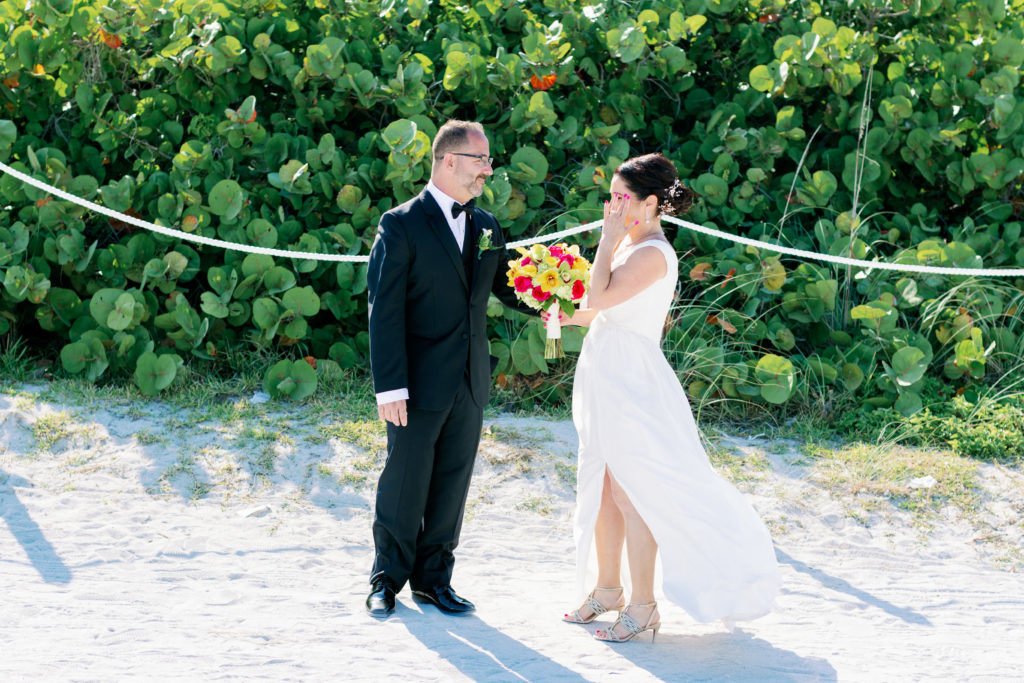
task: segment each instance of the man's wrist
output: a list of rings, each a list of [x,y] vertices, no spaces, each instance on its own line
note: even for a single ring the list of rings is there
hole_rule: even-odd
[[[409,400],[409,393],[407,388],[398,389],[381,392],[376,394],[376,400],[378,405],[381,405],[401,400]]]

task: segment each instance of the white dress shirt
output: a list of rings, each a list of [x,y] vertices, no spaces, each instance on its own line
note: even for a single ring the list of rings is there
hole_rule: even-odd
[[[457,201],[445,193],[430,180],[426,188],[430,195],[435,199],[448,223],[461,253],[464,248],[464,237],[466,216],[465,212],[460,212],[457,219],[452,217],[452,207]],[[377,405],[380,405],[400,400],[408,400],[409,396],[408,387],[387,391],[376,394]]]

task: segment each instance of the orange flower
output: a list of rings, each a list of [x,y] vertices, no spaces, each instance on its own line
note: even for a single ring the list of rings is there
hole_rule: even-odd
[[[303,358],[314,370],[317,369],[317,366],[315,357],[311,356],[307,356]]]
[[[556,82],[556,75],[554,73],[539,77],[535,75],[531,76],[530,82],[532,87],[537,90],[545,91],[551,88]]]
[[[3,85],[10,89],[13,89],[19,87],[19,81],[17,75],[6,78],[2,81]]]
[[[100,29],[100,36],[102,41],[109,47],[113,49],[116,49],[122,46],[122,41],[119,35],[109,33],[102,29]]]
[[[42,64],[37,64],[32,68],[32,73],[38,75],[43,75],[46,73],[45,68]]]

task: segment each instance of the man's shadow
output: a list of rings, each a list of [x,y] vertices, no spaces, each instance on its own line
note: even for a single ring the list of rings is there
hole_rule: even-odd
[[[12,535],[22,548],[30,562],[46,583],[65,584],[70,583],[72,576],[70,571],[58,555],[15,492],[14,487],[30,487],[31,483],[20,477],[9,475],[0,469],[0,518],[4,519]],[[0,560],[9,562],[14,560],[9,553],[5,552]]]
[[[396,606],[396,615],[411,634],[427,647],[437,653],[471,679],[493,681],[536,681],[583,682],[587,679],[489,625],[474,614],[438,619],[439,613],[432,608],[422,612],[406,607],[399,602]]]

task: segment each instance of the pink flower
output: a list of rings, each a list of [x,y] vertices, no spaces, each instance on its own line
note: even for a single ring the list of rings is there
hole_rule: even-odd
[[[546,292],[541,289],[542,288],[538,286],[533,288],[532,296],[538,301],[544,301],[551,297],[551,292]]]
[[[577,280],[573,285],[572,292],[572,298],[574,301],[579,300],[585,295],[586,289],[582,281]]]
[[[524,266],[533,265],[533,263],[532,259],[528,256],[524,256],[519,262],[521,266]]]
[[[565,252],[562,249],[559,245],[554,245],[550,247],[549,252],[550,255],[556,258],[562,257]]]
[[[572,268],[575,262],[575,257],[567,252],[560,257],[559,266],[562,263],[568,263],[569,267]]]
[[[515,278],[515,290],[520,293],[528,291],[532,288],[532,278],[530,277],[523,276]]]

